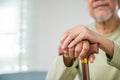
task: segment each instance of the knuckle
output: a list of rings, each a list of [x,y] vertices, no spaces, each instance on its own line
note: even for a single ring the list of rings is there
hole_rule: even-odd
[[[84,47],[83,48],[84,51],[88,51],[90,49],[86,46]]]
[[[75,51],[76,53],[80,53],[81,50],[77,47],[76,46]]]
[[[71,34],[70,33],[69,38],[73,38],[74,36],[75,35]]]

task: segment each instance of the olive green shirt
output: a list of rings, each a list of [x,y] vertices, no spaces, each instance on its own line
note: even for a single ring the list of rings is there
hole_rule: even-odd
[[[120,25],[115,31],[109,34],[105,35],[104,36],[114,41],[114,54],[112,59],[109,59],[105,52],[100,49],[99,50],[99,54],[94,55],[96,56],[94,63],[90,63],[89,65],[90,75],[90,80],[120,80]],[[80,79],[81,80],[82,80],[81,64],[79,59],[77,59],[75,60],[73,65],[70,67],[66,67],[64,64],[63,60],[63,56],[58,56],[51,66],[49,70],[47,75],[46,80],[74,80],[77,74],[79,75]],[[93,23],[88,26],[88,28],[96,32],[97,33],[98,33],[95,27],[95,24]]]

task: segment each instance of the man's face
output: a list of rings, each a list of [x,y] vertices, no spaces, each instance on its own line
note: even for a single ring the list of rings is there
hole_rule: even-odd
[[[98,22],[103,22],[107,20],[112,16],[116,9],[116,0],[87,0],[88,4],[88,9],[91,16]]]

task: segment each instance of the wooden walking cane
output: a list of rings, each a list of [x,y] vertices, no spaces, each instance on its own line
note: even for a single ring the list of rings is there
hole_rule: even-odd
[[[88,54],[85,58],[81,60],[82,68],[82,72],[83,80],[90,80],[89,68],[89,64],[88,59],[90,54],[97,53],[98,53],[98,44],[91,44],[90,48],[90,52],[89,50]]]
[[[81,61],[82,66],[82,70],[83,80],[90,80],[89,70],[89,66],[88,59],[89,55],[94,53],[98,53],[98,44],[97,43],[95,44],[91,44],[90,47],[90,51],[89,51],[87,56],[83,59]],[[63,55],[63,51],[59,45],[58,51],[59,55]]]

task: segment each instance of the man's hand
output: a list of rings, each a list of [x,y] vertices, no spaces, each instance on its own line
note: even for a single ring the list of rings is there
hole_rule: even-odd
[[[92,63],[93,62],[95,58],[94,53],[98,53],[98,45],[96,44],[91,44],[87,41],[86,40],[79,42],[77,45],[71,48],[62,49],[60,45],[58,51],[59,55],[63,55],[64,57],[64,61],[65,65],[70,66],[73,59],[76,58],[82,59],[86,57],[90,58],[89,59],[89,63],[90,61]]]
[[[68,48],[66,47],[72,48],[73,47],[80,42],[84,40],[87,40],[91,43],[98,43],[98,40],[99,34],[97,34],[94,32],[90,30],[86,27],[82,25],[78,25],[74,27],[70,29],[69,29],[61,36],[61,40],[60,40],[62,48],[63,49]]]

